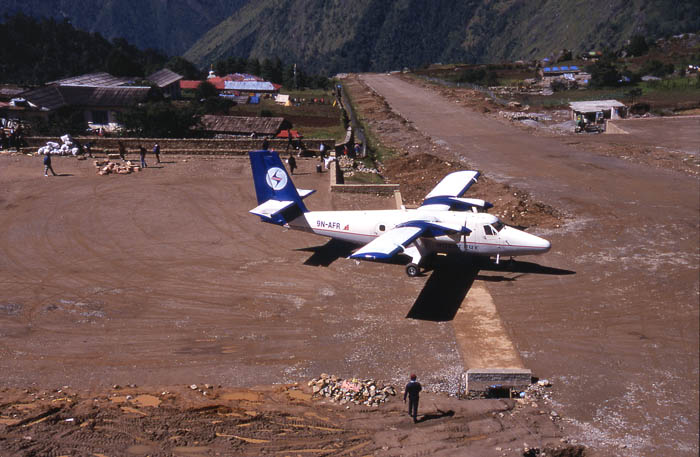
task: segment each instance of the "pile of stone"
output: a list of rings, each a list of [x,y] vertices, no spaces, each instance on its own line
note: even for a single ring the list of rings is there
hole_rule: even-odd
[[[503,111],[499,111],[500,116],[512,121],[515,120],[521,120],[528,119],[536,121],[540,120],[541,115],[537,113],[529,113],[522,111],[517,112]]]
[[[380,385],[374,379],[359,380],[355,378],[351,379],[343,379],[336,376],[323,373],[319,378],[315,378],[308,382],[308,386],[312,388],[312,396],[329,398],[333,402],[337,402],[342,405],[349,403],[353,403],[357,405],[376,406],[389,401],[390,397],[396,395],[396,391],[394,387],[389,385],[388,386]]]
[[[108,160],[102,161],[95,160],[94,163],[98,170],[97,173],[102,176],[113,173],[118,174],[129,174],[133,172],[140,172],[142,167],[133,165],[131,161],[126,161],[126,163],[119,163]]]
[[[341,155],[336,158],[344,176],[347,177],[353,176],[356,173],[364,173],[379,174],[378,170],[373,168],[369,168],[362,162],[346,156]]]

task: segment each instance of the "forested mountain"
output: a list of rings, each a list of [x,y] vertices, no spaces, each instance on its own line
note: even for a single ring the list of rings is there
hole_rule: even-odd
[[[160,69],[167,63],[167,57],[163,54],[150,50],[140,50],[123,39],[116,39],[110,42],[100,35],[77,30],[68,22],[49,19],[40,20],[19,14],[0,24],[0,66],[0,82],[32,85],[36,85],[70,76],[99,71],[106,71],[116,76],[142,77]],[[174,59],[169,63],[177,65],[179,59]],[[177,66],[175,71],[182,71]]]
[[[279,56],[284,62],[298,62],[313,71],[381,71],[436,62],[492,62],[543,57],[564,48],[580,51],[620,47],[635,34],[642,34],[650,38],[700,30],[700,2],[695,0],[545,0],[538,2],[521,0],[368,0],[257,0],[247,4],[204,36],[186,52],[185,57],[204,67],[218,58],[229,56]]]
[[[544,57],[563,48],[575,51],[618,49],[633,35],[642,34],[649,40],[678,33],[700,31],[700,2],[695,0],[481,0],[98,0],[1,0],[0,19],[21,10],[30,16],[52,18],[58,23],[68,20],[78,29],[99,33],[107,39],[122,37],[142,49],[154,48],[171,55],[183,55],[203,68],[228,57],[270,59],[278,57],[286,64],[297,63],[310,72],[375,71],[415,67],[436,62],[493,62]],[[10,36],[1,46],[14,46],[19,38]]]
[[[0,5],[0,22],[5,15],[10,16],[20,12],[35,18],[51,18],[59,22],[68,19],[76,28],[90,32],[98,32],[106,39],[123,38],[142,49],[153,48],[172,56],[180,55],[204,34],[238,9],[249,0],[50,0],[1,0]]]

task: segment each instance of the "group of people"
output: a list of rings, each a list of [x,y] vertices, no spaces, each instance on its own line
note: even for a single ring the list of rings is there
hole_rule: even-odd
[[[44,176],[48,176],[49,170],[53,176],[57,176],[52,167],[51,154],[46,154],[43,159],[44,169]],[[141,167],[144,168],[148,167],[146,160],[147,150],[143,145],[139,145],[139,154]],[[121,160],[126,160],[127,149],[122,141],[118,141],[118,149]],[[155,143],[152,149],[153,154],[157,164],[161,163],[160,158],[160,147],[158,143]],[[84,154],[85,153],[92,157],[91,147],[93,142],[91,142],[79,147],[83,150]]]
[[[139,146],[139,151],[140,163],[142,168],[146,168],[148,166],[146,160],[147,149],[141,144]],[[122,160],[126,160],[126,156],[127,150],[122,141],[119,141],[118,144],[119,155]],[[152,152],[155,157],[157,163],[161,163],[160,158],[160,147],[158,143],[155,143],[152,149]]]
[[[26,142],[24,139],[24,134],[21,125],[16,128],[10,128],[8,133],[5,128],[0,126],[0,150],[13,149],[18,149],[21,147],[26,146]]]

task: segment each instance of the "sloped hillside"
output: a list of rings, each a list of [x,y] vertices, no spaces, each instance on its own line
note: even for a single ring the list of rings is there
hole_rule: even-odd
[[[634,34],[641,33],[653,38],[677,33],[700,30],[700,3],[691,1],[646,0],[546,0],[539,2],[516,0],[356,0],[350,3],[337,0],[258,0],[245,6],[211,30],[186,52],[185,57],[204,66],[221,57],[236,56],[268,57],[276,55],[286,62],[297,62],[314,71],[381,71],[436,62],[492,62],[543,57],[564,47],[576,51],[619,47]]]
[[[151,48],[157,49],[171,55],[180,55],[199,39],[203,34],[240,8],[247,0],[51,0],[3,0],[0,4],[0,18],[20,12],[32,17],[53,18],[58,21],[67,20],[79,29],[91,32],[98,32],[108,39],[123,38],[142,49]]]

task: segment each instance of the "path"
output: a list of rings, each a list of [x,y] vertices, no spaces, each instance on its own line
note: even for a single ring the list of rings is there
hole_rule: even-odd
[[[651,168],[575,149],[557,139],[533,136],[468,110],[431,92],[393,76],[363,75],[364,81],[423,133],[446,144],[461,160],[489,175],[531,192],[534,197],[567,212],[572,218],[565,228],[549,232],[532,230],[552,240],[552,252],[533,261],[549,266],[577,271],[573,276],[514,275],[488,282],[488,288],[526,366],[536,375],[555,381],[556,399],[588,443],[611,454],[640,455],[697,455],[697,432],[699,315],[698,304],[698,228],[700,217],[700,190],[697,179],[676,172]]]

